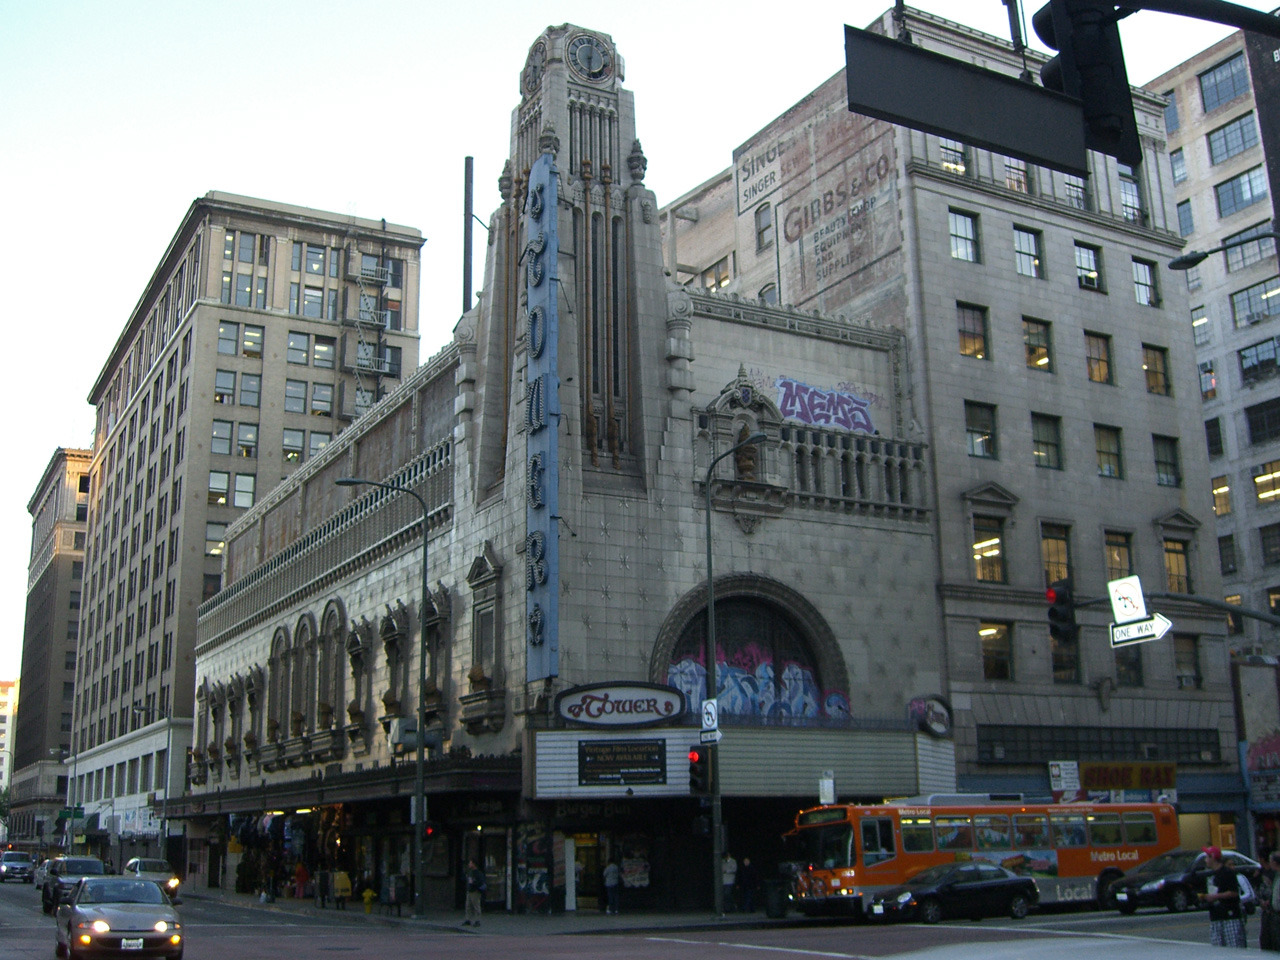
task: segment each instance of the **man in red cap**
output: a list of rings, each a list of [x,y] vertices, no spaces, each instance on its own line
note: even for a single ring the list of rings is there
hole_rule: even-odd
[[[1217,946],[1246,948],[1247,944],[1238,884],[1235,872],[1223,862],[1221,849],[1216,846],[1207,846],[1201,849],[1206,859],[1206,865],[1211,872],[1207,880],[1207,891],[1199,895],[1200,900],[1208,906],[1211,932],[1211,945]]]

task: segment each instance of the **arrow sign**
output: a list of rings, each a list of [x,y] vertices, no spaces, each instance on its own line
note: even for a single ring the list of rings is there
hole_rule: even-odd
[[[723,733],[718,729],[712,730],[702,730],[700,733],[700,743],[705,744],[712,744],[717,743],[722,739]]]
[[[1159,613],[1155,613],[1149,619],[1123,624],[1110,624],[1111,647],[1117,647],[1162,638],[1174,624],[1168,618]]]

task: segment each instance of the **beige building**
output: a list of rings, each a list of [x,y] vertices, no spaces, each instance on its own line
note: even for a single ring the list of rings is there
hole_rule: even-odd
[[[219,590],[226,527],[301,465],[320,454],[343,430],[418,366],[419,232],[409,227],[214,192],[192,202],[88,396],[97,411],[93,456],[89,471],[87,543],[70,767],[72,799],[86,808],[76,833],[87,847],[119,861],[162,845],[175,864],[186,860],[182,845],[162,840],[169,801],[182,792],[194,689],[196,607]]]

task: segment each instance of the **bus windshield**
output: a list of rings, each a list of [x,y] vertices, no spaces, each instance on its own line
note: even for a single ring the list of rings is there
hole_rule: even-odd
[[[855,866],[852,824],[846,821],[805,829],[795,836],[795,854],[802,863],[812,864],[816,867],[826,869]]]

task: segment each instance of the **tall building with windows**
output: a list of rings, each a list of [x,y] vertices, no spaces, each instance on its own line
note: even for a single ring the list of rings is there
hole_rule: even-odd
[[[1198,369],[1198,390],[1203,403],[1204,428],[1211,469],[1210,491],[1217,545],[1212,553],[1222,576],[1224,601],[1280,614],[1280,383],[1277,347],[1280,330],[1280,271],[1277,264],[1273,199],[1280,182],[1274,158],[1280,155],[1280,71],[1273,39],[1237,32],[1147,84],[1147,89],[1166,98],[1165,116],[1177,214],[1176,225],[1189,250],[1220,250],[1184,272],[1179,281],[1187,291]],[[1280,653],[1276,626],[1234,615],[1229,618],[1231,647],[1243,653]]]
[[[19,699],[19,680],[0,680],[0,791],[11,791],[14,767],[15,723]],[[0,827],[0,842],[7,841],[11,834],[11,820],[7,819]]]
[[[1090,153],[1087,180],[849,112],[842,71],[733,152],[733,167],[665,207],[662,217],[668,268],[681,283],[756,302],[777,302],[901,330],[908,336],[911,422],[929,451],[938,578],[933,587],[945,652],[945,687],[954,711],[958,781],[963,790],[1047,793],[1051,760],[1118,763],[1136,777],[1140,764],[1155,762],[1175,778],[1183,815],[1243,817],[1222,616],[1191,601],[1193,593],[1217,600],[1220,580],[1204,483],[1209,476],[1183,277],[1165,266],[1181,249],[1159,98],[1134,91],[1144,162],[1135,169]],[[1105,601],[1078,610],[1079,636],[1049,637],[1045,587],[1069,577],[1079,598],[1105,600],[1107,580],[1138,573],[1147,592],[1173,595],[1152,605],[1174,620],[1172,633],[1159,641],[1112,649]],[[1024,67],[1007,42],[911,9],[884,14],[870,29],[982,67],[1015,75]]]
[[[165,845],[165,854],[180,863],[185,853],[159,838],[168,798],[181,792],[193,701],[195,620],[198,605],[220,589],[225,528],[329,442],[417,365],[420,232],[408,227],[211,191],[191,204],[88,395],[97,412],[93,454],[88,470],[88,523],[69,773],[71,799],[85,807],[85,821],[75,827],[87,846],[123,861],[132,850]]]
[[[32,536],[21,665],[23,693],[12,736],[13,775],[10,785],[9,838],[39,844],[51,839],[59,812],[66,804],[66,775],[62,762],[70,753],[76,660],[82,604],[91,450],[58,448],[51,458],[27,506],[32,518]]]

